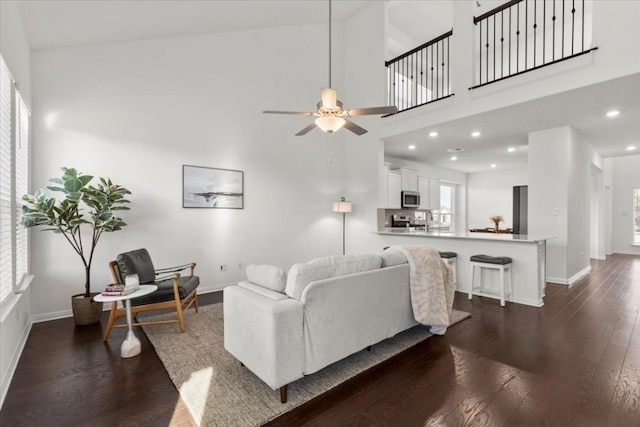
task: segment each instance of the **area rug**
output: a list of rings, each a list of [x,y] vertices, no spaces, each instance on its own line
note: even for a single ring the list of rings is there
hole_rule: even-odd
[[[288,403],[280,403],[279,392],[273,390],[224,350],[223,337],[223,304],[219,303],[201,307],[199,314],[190,309],[185,315],[186,333],[180,334],[176,324],[162,324],[142,327],[195,420],[201,426],[259,426],[333,388],[341,383],[395,355],[430,336],[427,327],[417,326],[373,346],[370,351],[361,351],[318,372],[290,384],[288,392]],[[456,323],[470,316],[469,313],[453,310],[451,323]],[[148,317],[155,319],[176,316],[171,314]]]

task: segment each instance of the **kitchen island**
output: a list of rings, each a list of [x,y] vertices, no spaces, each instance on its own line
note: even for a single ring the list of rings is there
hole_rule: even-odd
[[[383,238],[386,246],[403,245],[418,245],[432,247],[439,251],[449,251],[457,253],[457,290],[465,293],[469,292],[471,285],[471,270],[470,257],[474,255],[507,256],[512,258],[512,285],[507,287],[507,301],[538,307],[542,307],[546,281],[546,240],[553,238],[549,236],[545,237],[514,234],[502,234],[463,232],[421,231],[390,229],[384,229],[376,232]],[[483,271],[485,293],[474,294],[488,296],[495,298],[498,291],[499,280],[497,271],[493,270]]]

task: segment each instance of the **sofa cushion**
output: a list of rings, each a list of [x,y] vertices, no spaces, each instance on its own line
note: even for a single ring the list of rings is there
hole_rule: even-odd
[[[281,293],[284,291],[286,283],[286,273],[280,268],[271,265],[261,264],[263,265],[251,264],[247,266],[246,271],[248,281],[255,284],[269,289]]]
[[[344,275],[367,271],[380,268],[382,264],[382,257],[378,254],[358,254],[355,255],[330,256],[313,260],[306,263],[298,263],[293,265],[289,271],[287,278],[285,291],[288,296],[299,300],[304,289],[310,282]]]
[[[391,248],[381,252],[382,262],[382,268],[387,267],[409,263],[404,253],[396,249]]]
[[[284,299],[288,299],[288,297],[282,293],[276,292],[261,286],[255,284],[248,281],[242,281],[237,283],[237,287],[238,286],[256,293],[268,298],[274,301],[279,301]]]

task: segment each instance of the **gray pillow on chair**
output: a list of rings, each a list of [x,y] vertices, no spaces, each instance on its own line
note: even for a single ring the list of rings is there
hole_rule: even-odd
[[[118,255],[116,259],[120,273],[122,283],[124,283],[124,279],[127,275],[136,274],[138,275],[140,284],[144,284],[153,283],[155,280],[155,269],[147,250],[143,248],[124,253]]]

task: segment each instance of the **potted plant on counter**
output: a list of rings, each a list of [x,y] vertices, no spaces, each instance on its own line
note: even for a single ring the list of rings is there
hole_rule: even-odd
[[[495,232],[498,232],[500,230],[499,227],[500,222],[503,222],[504,220],[502,215],[497,215],[493,214],[489,219],[494,223],[494,228]]]
[[[91,293],[91,268],[94,252],[102,233],[121,230],[126,224],[121,218],[115,215],[114,211],[129,209],[126,195],[131,194],[126,188],[112,183],[109,178],[99,178],[100,183],[96,186],[90,185],[94,176],[81,174],[77,169],[62,167],[62,177],[49,179],[54,185],[46,187],[51,191],[63,193],[64,199],[58,201],[40,189],[33,195],[25,195],[21,198],[24,201],[22,223],[27,228],[36,227],[62,235],[80,257],[85,269],[85,280],[84,293],[72,296],[72,311],[77,325],[88,325],[98,322],[102,313],[102,303],[93,301],[93,296],[98,293]]]

